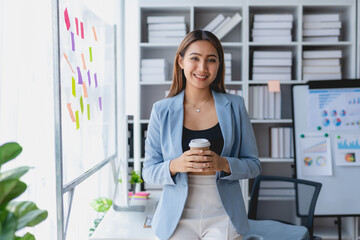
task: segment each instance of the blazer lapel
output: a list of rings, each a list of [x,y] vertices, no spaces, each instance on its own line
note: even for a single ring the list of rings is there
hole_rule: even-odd
[[[232,132],[232,121],[231,106],[230,102],[225,96],[225,94],[212,91],[215,103],[215,106],[217,115],[222,133],[224,141],[224,144],[221,156],[227,156],[230,152],[232,145],[232,137],[233,139]]]
[[[182,148],[182,140],[183,124],[183,120],[184,116],[183,109],[184,91],[182,91],[172,99],[172,101],[169,107],[169,115],[171,135],[171,141],[173,142],[174,150],[175,148],[174,156],[178,157],[179,156],[183,153]]]

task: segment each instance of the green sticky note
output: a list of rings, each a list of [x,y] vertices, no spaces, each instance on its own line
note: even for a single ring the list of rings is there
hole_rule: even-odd
[[[75,84],[75,80],[72,76],[72,94],[75,98],[76,96],[76,91]]]
[[[83,114],[84,108],[83,99],[81,95],[80,100],[81,113]]]
[[[90,46],[89,48],[90,62],[92,62],[92,48]]]
[[[87,110],[88,120],[90,120],[90,104],[87,104]]]
[[[80,126],[79,121],[79,115],[78,111],[75,112],[76,124],[76,129],[78,130]]]

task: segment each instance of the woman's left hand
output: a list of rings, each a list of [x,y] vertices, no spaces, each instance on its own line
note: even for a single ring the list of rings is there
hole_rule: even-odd
[[[210,150],[206,150],[202,152],[204,153],[198,154],[201,155],[204,157],[203,161],[200,161],[205,164],[206,164],[204,170],[203,168],[203,172],[210,172],[223,171],[227,173],[231,173],[230,170],[230,168],[227,159],[218,155],[214,152]]]

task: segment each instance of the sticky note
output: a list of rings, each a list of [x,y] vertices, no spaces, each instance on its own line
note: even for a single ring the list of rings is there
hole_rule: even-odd
[[[75,45],[74,34],[75,33],[71,32],[71,37],[72,47],[72,51],[75,51]]]
[[[102,100],[100,96],[99,98],[99,103],[100,111],[102,111]]]
[[[97,36],[94,25],[92,28],[94,36],[95,41],[99,41],[97,40]]]
[[[83,114],[84,109],[83,98],[81,95],[80,99],[80,103],[81,113]]]
[[[95,82],[95,87],[96,89],[98,85],[97,78],[97,74],[95,72],[94,76]]]
[[[75,116],[74,115],[71,107],[71,103],[67,103],[67,107],[70,115],[70,117],[73,123],[74,122],[77,120],[75,120]]]
[[[91,79],[90,74],[90,70],[88,70],[87,73],[89,86],[91,86]]]
[[[78,22],[78,18],[75,17],[76,31],[76,32],[79,37],[79,29]]]
[[[72,76],[72,94],[75,98],[76,96],[76,91],[75,84],[75,80]]]
[[[79,115],[78,111],[75,112],[76,122],[76,129],[78,130],[80,126],[79,121]]]
[[[268,81],[268,91],[271,92],[280,92],[280,81],[278,80],[270,80],[272,81]]]
[[[87,88],[84,80],[83,82],[83,86],[84,98],[87,98],[88,97]]]
[[[84,29],[83,22],[80,22],[81,28],[81,38],[84,39]]]
[[[82,84],[83,80],[82,82],[82,77],[80,67],[77,67],[78,77],[78,84]]]
[[[90,120],[90,104],[87,104],[87,112],[88,120]]]
[[[64,12],[65,23],[68,31],[69,31],[70,26],[70,22],[68,13],[67,8],[66,8]]]
[[[64,54],[64,57],[66,60],[72,72],[75,73],[70,63],[66,54],[64,52],[63,56]]]
[[[82,52],[81,54],[83,65],[84,70],[86,70],[85,60],[84,55]]]
[[[90,46],[89,48],[90,62],[92,62],[92,48]]]

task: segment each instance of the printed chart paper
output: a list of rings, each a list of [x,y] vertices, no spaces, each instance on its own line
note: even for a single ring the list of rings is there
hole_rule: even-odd
[[[309,90],[308,105],[309,112],[308,115],[308,121],[309,131],[322,130],[326,131],[333,130],[345,130],[360,129],[360,90],[352,88],[344,88],[342,89],[325,89]]]
[[[338,166],[360,166],[360,130],[359,132],[347,131],[345,131],[340,132],[334,132],[332,135],[333,151],[333,155],[335,158],[335,164]]]
[[[300,138],[301,163],[301,167],[302,175],[307,176],[332,176],[332,167],[331,152],[330,137],[325,137],[324,134],[316,134],[312,133],[303,133]]]

